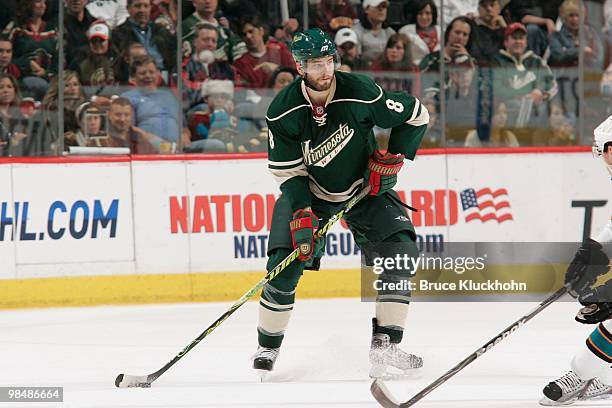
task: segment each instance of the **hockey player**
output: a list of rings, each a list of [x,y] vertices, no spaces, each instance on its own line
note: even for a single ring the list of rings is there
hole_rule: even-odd
[[[568,405],[580,400],[612,397],[612,279],[601,285],[594,287],[596,279],[609,271],[609,258],[604,252],[601,244],[612,242],[612,218],[594,241],[590,239],[581,246],[567,270],[565,280],[571,294],[578,299],[584,307],[579,311],[575,319],[581,323],[598,325],[571,363],[572,370],[547,385],[543,390],[544,396],[539,404],[549,406]],[[612,115],[601,124],[594,131],[595,138],[593,149],[594,155],[602,157],[612,177]]]
[[[296,287],[304,269],[317,269],[324,249],[324,237],[314,242],[313,233],[365,185],[371,185],[370,194],[359,202],[344,218],[360,248],[372,243],[382,244],[413,256],[417,254],[414,229],[393,188],[405,158],[413,160],[426,130],[429,117],[427,110],[417,99],[404,92],[386,92],[372,80],[361,75],[338,72],[339,60],[334,42],[321,29],[315,28],[294,35],[291,50],[300,76],[277,95],[267,110],[269,169],[279,183],[282,194],[275,206],[268,245],[268,270],[272,269],[295,248],[299,248],[299,258],[265,286],[262,292],[259,308],[258,339],[259,347],[253,358],[253,367],[263,375],[273,369],[293,309]],[[407,314],[409,292],[378,293],[370,354],[372,365],[371,376],[382,377],[422,366],[422,359],[399,349]],[[392,129],[387,153],[377,150],[373,129],[375,125]],[[411,271],[395,271],[382,278],[390,280],[406,279]],[[338,330],[342,330],[342,321],[337,321]]]

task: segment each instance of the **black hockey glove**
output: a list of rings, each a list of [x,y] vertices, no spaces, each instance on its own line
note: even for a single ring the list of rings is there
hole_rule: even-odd
[[[593,285],[598,277],[608,272],[609,268],[609,258],[602,250],[602,245],[591,239],[589,239],[581,245],[569,266],[565,275],[565,284],[568,289],[569,294],[575,298],[591,290]]]
[[[584,324],[596,324],[605,321],[612,317],[612,280],[608,280],[605,284],[587,291],[579,296],[579,301],[584,307],[577,313],[575,320]]]

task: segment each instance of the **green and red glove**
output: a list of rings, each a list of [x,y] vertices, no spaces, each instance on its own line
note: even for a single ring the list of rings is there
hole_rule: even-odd
[[[397,182],[397,174],[401,169],[405,156],[402,154],[383,153],[376,149],[370,157],[368,163],[368,168],[366,172],[366,178],[371,188],[370,195],[381,195],[393,188]]]
[[[293,215],[293,219],[290,223],[290,228],[294,250],[296,247],[299,251],[298,259],[302,261],[307,261],[311,259],[315,253],[315,245],[314,234],[319,226],[319,220],[311,210],[307,209],[299,209]]]

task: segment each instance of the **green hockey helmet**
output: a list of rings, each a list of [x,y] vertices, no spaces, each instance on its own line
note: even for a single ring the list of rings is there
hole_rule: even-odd
[[[292,54],[295,61],[300,64],[304,64],[306,60],[327,56],[333,56],[336,63],[339,61],[335,43],[329,36],[319,28],[314,28],[301,32],[295,33],[292,40],[291,49]]]

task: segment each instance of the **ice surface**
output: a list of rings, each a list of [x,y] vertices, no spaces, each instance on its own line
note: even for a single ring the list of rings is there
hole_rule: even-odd
[[[230,303],[222,303],[0,311],[0,386],[64,386],[64,404],[0,403],[0,407],[150,408],[235,407],[377,407],[369,391],[367,356],[374,305],[354,299],[298,300],[290,326],[274,372],[262,384],[251,368],[249,358],[256,349],[257,304],[253,301],[246,304],[148,389],[116,389],[113,383],[117,374],[145,375],[159,369],[229,307]],[[593,328],[575,323],[572,318],[579,306],[575,303],[558,302],[422,400],[416,407],[455,408],[467,407],[508,408],[537,407],[542,387],[567,369],[572,356]],[[405,350],[423,356],[425,365],[420,378],[386,383],[400,401],[407,400],[536,305],[532,303],[508,303],[414,303],[411,307],[408,326],[402,346]],[[609,400],[583,404],[590,406],[612,406]]]

